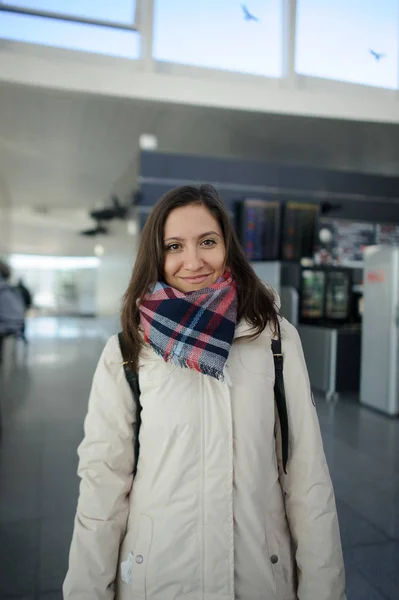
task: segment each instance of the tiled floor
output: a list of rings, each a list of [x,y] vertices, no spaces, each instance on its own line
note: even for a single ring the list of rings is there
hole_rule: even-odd
[[[78,488],[76,447],[81,440],[90,384],[95,365],[104,342],[104,332],[95,320],[49,320],[32,321],[29,329],[31,340],[28,356],[24,356],[23,347],[17,347],[14,358],[9,345],[0,373],[0,600],[61,600],[61,584],[65,574]],[[336,492],[347,571],[347,600],[399,600],[399,421],[391,420],[346,401],[334,406],[318,400],[318,409],[326,452]]]

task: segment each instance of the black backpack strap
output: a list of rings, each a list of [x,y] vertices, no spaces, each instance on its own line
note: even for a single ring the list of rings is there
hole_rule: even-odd
[[[275,379],[274,390],[275,398],[281,429],[282,451],[283,472],[287,473],[286,469],[288,460],[289,438],[288,416],[283,375],[283,359],[281,339],[281,332],[279,323],[277,323],[278,337],[277,339],[272,339],[272,348],[275,370]]]
[[[118,335],[119,343],[123,360],[123,366],[126,379],[131,389],[136,409],[136,421],[134,426],[135,442],[135,467],[133,472],[133,476],[136,475],[139,457],[140,448],[139,435],[141,423],[141,413],[142,407],[140,401],[140,394],[141,394],[139,385],[138,374],[130,368],[130,362],[125,360],[126,358],[125,344],[124,342],[122,333],[121,331]]]

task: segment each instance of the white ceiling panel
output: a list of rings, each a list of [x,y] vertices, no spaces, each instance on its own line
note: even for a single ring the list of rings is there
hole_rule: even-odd
[[[333,120],[250,113],[208,108],[136,101],[35,88],[2,83],[0,87],[0,194],[0,206],[4,201],[4,189],[11,204],[18,207],[91,208],[107,201],[111,193],[115,192],[126,198],[135,187],[139,149],[139,136],[143,133],[154,133],[158,138],[160,151],[242,157],[259,160],[393,174],[399,172],[399,127],[394,125],[362,123]]]

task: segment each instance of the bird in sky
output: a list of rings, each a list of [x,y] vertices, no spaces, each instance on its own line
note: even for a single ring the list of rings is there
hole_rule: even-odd
[[[249,11],[246,5],[242,4],[241,6],[244,14],[244,19],[248,21],[260,22],[259,21],[259,19]]]
[[[377,62],[379,62],[381,59],[386,57],[386,54],[383,53],[379,53],[371,49],[370,50],[370,54],[374,57]]]

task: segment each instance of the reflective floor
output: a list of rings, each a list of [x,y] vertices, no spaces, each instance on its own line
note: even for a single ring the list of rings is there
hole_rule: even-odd
[[[61,585],[65,574],[78,490],[76,449],[82,438],[84,418],[92,375],[109,330],[113,330],[117,322],[99,322],[93,319],[37,319],[29,324],[28,333],[31,340],[26,354],[22,343],[7,345],[3,364],[0,368],[0,600],[61,600]],[[319,399],[317,403],[326,452],[336,492],[347,571],[347,600],[399,600],[399,421],[389,419],[360,407],[355,402],[343,401],[334,406]]]

